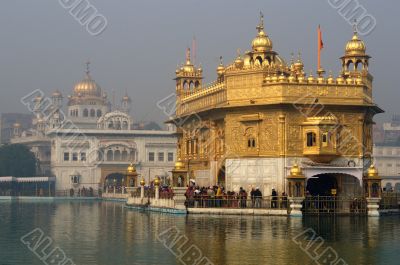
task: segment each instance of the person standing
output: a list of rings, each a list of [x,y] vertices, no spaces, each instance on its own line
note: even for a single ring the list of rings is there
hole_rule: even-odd
[[[274,190],[276,189],[272,189],[272,197],[271,208],[277,208],[277,199],[278,199],[277,197],[278,195],[276,191]]]

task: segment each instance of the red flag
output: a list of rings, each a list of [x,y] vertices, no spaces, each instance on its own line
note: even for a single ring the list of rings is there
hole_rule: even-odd
[[[324,47],[324,46],[322,39],[322,32],[319,24],[318,28],[317,33],[318,31],[318,69],[316,70],[320,70],[321,68],[321,51]]]

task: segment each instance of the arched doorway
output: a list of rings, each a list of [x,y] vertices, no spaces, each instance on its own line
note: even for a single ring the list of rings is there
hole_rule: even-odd
[[[104,182],[105,190],[108,190],[108,192],[114,192],[114,188],[115,190],[115,192],[120,193],[122,192],[122,187],[125,186],[125,175],[120,173],[112,173],[108,175],[107,175]]]
[[[225,166],[223,166],[219,169],[218,174],[217,181],[219,185],[221,185],[225,187],[225,181],[226,183],[225,176]]]
[[[318,174],[307,180],[307,184],[306,189],[309,194],[313,196],[329,196],[336,195],[334,196],[357,197],[362,196],[363,192],[360,180],[354,176],[349,174],[335,173],[324,173],[322,174]],[[332,194],[333,191],[336,194]]]
[[[331,196],[332,194],[332,189],[336,189],[337,191],[338,186],[336,178],[333,174],[320,174],[315,177],[308,179],[306,189],[309,194],[313,196]]]

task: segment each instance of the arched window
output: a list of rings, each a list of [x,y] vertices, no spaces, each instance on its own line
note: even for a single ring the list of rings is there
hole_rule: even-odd
[[[114,125],[113,121],[109,121],[108,126],[109,129],[113,129],[114,127]]]
[[[317,146],[316,145],[316,134],[313,132],[309,132],[306,134],[307,142],[307,147]]]
[[[256,61],[257,61],[259,62],[255,64],[259,65],[262,65],[263,61],[261,57],[259,55],[256,59]]]
[[[251,137],[249,137],[247,142],[248,148],[255,148],[256,146],[256,142],[255,138]]]
[[[96,114],[94,109],[91,109],[90,111],[90,115],[91,117],[95,117]]]
[[[107,161],[112,161],[113,159],[113,151],[112,150],[108,150],[107,153]]]
[[[130,161],[135,161],[136,159],[135,150],[132,150],[130,153],[130,159],[129,157]]]
[[[97,117],[101,117],[102,115],[102,111],[101,110],[97,110]]]
[[[114,161],[120,161],[121,159],[121,152],[118,150],[117,149],[114,153]]]
[[[88,114],[88,109],[84,109],[83,112],[83,117],[88,117],[88,116],[89,112]]]
[[[115,129],[120,130],[121,130],[121,123],[118,119],[118,121],[116,121],[115,125]]]
[[[128,122],[127,121],[123,121],[122,125],[122,129],[125,130],[129,129],[128,128]]]
[[[122,150],[121,159],[123,161],[127,161],[128,159],[128,154],[126,150],[124,150],[123,152]]]

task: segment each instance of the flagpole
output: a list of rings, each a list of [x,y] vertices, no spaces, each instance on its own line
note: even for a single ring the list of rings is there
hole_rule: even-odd
[[[318,31],[317,29],[318,37],[318,56],[317,69],[317,73],[319,77],[322,77],[323,74],[325,74],[325,70],[321,67],[321,51],[323,48],[322,34],[321,29],[319,24],[318,26]]]

